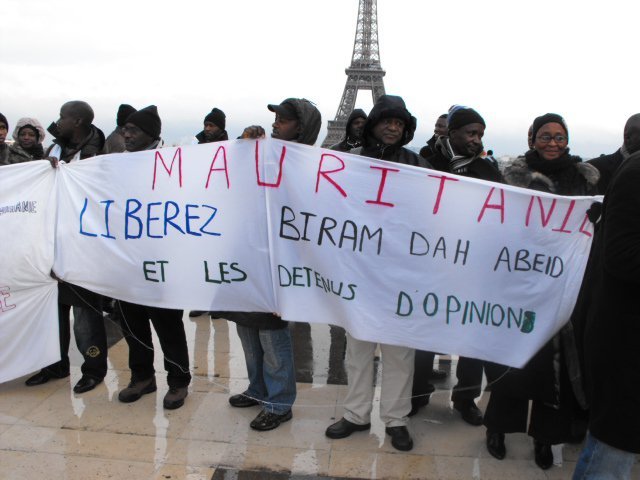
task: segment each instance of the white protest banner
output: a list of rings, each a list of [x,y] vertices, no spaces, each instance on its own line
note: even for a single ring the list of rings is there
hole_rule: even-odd
[[[589,251],[593,229],[585,215],[594,198],[567,198],[448,174],[288,143],[280,186],[269,190],[271,237],[278,306],[283,318],[342,325],[356,338],[484,359],[520,368],[568,320],[579,289]],[[272,160],[280,158],[283,145],[271,141],[264,156]]]
[[[593,232],[585,214],[593,199],[555,196],[266,138],[259,141],[234,141],[101,157],[61,167],[55,272],[64,279],[103,294],[138,303],[172,308],[279,312],[285,320],[340,324],[358,338],[484,359],[520,367],[567,321],[580,285]]]
[[[141,304],[172,308],[263,311],[275,311],[270,265],[264,188],[256,188],[255,142],[222,142],[203,145],[104,156],[60,166],[59,213],[54,271],[65,280],[111,297]]]
[[[55,173],[47,161],[5,166],[0,169],[0,382],[13,379],[60,360],[57,312],[57,283],[50,275],[54,257],[54,232],[56,205],[55,190]]]

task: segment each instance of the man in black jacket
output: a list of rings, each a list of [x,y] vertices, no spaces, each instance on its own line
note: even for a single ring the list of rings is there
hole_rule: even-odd
[[[118,398],[121,402],[128,403],[137,401],[142,395],[156,391],[156,385],[154,364],[154,350],[150,322],[157,334],[162,350],[169,389],[162,402],[165,409],[176,409],[182,406],[188,394],[188,389],[191,379],[187,342],[182,318],[184,314],[182,310],[140,305],[118,300],[118,307],[122,315],[122,324],[124,336],[129,348],[129,365],[131,372],[131,380],[127,387],[119,392]],[[151,105],[133,113],[128,117],[124,126],[124,139],[127,152],[136,152],[155,149],[162,147],[161,132],[161,121],[155,105]]]
[[[228,135],[225,129],[226,125],[226,114],[221,110],[214,107],[204,118],[204,129],[195,136],[199,144],[216,142],[228,140]]]
[[[448,114],[444,113],[438,117],[434,126],[434,135],[428,140],[426,145],[419,152],[422,157],[428,160],[435,152],[435,143],[440,136],[446,136],[448,132]]]
[[[361,109],[354,109],[348,119],[345,130],[346,130],[344,139],[340,142],[330,147],[333,150],[347,152],[362,145],[362,136],[363,130],[367,117],[366,113]]]
[[[378,100],[371,111],[364,128],[363,146],[351,151],[364,156],[414,166],[429,167],[428,163],[421,157],[405,147],[412,139],[416,128],[416,120],[407,109],[401,96],[383,95]],[[411,410],[411,393],[415,350],[411,348],[384,344],[380,344],[383,365],[381,386],[380,417],[385,424],[385,431],[391,438],[392,447],[402,451],[410,451],[413,447],[413,441],[407,427],[409,414]],[[342,419],[328,427],[325,433],[327,437],[334,439],[346,438],[356,431],[369,430],[374,388],[372,381],[374,374],[374,356],[378,343],[360,340],[347,334],[346,366],[348,381],[348,390],[344,400],[345,412]]]
[[[607,188],[615,172],[626,158],[640,150],[640,113],[631,116],[627,121],[624,130],[623,139],[624,139],[622,147],[612,154],[602,156],[587,161],[599,170],[600,174],[600,179],[598,183],[598,193],[604,195]]]
[[[449,173],[496,182],[502,182],[501,174],[492,163],[482,157],[483,147],[482,140],[486,125],[484,120],[474,109],[463,107],[455,107],[448,115],[448,136],[439,136],[435,143],[435,154],[429,158],[435,169]],[[483,425],[482,413],[473,400],[480,396],[483,373],[483,361],[460,356],[456,372],[458,384],[453,388],[452,399],[455,409],[459,411],[466,422],[475,426]],[[416,361],[414,376],[414,389],[413,394],[416,399],[427,398],[434,388],[427,380],[432,371],[432,362],[429,363],[430,356],[418,350],[416,356],[418,360],[425,359],[422,363]],[[414,407],[422,406],[414,401]]]
[[[602,208],[601,217],[594,240],[582,288],[575,310],[585,314],[571,320],[583,323],[583,336],[586,389],[590,406],[589,431],[583,450],[577,462],[573,480],[604,478],[629,479],[637,456],[640,452],[640,390],[640,309],[636,300],[640,285],[640,196],[637,191],[640,180],[640,152],[636,152],[624,161],[608,187]],[[616,367],[612,368],[605,359],[616,358]]]
[[[73,328],[77,346],[84,359],[81,369],[82,376],[73,389],[75,393],[82,393],[92,390],[103,381],[107,371],[107,342],[102,309],[102,297],[86,289],[60,281],[58,291],[59,337],[60,342],[61,360],[45,368],[25,381],[27,386],[34,386],[46,383],[50,380],[69,376],[70,311],[73,306],[74,322]],[[61,161],[69,163],[98,155],[103,150],[105,139],[103,133],[92,124],[94,113],[90,105],[82,101],[70,101],[61,106],[59,121],[51,124],[48,130],[54,137],[54,141],[45,154],[55,168]]]
[[[250,424],[251,428],[261,431],[272,430],[293,417],[291,409],[296,397],[296,383],[292,343],[288,323],[273,313],[245,312],[220,312],[219,315],[237,323],[237,331],[243,346],[249,381],[249,387],[242,393],[233,395],[228,399],[232,407],[243,408],[261,405],[261,411]],[[288,98],[279,104],[269,104],[268,109],[275,113],[275,120],[272,126],[271,138],[311,145],[315,144],[321,125],[321,115],[317,108],[307,99]],[[249,139],[265,137],[265,130],[260,126],[255,125],[246,128],[240,138]]]

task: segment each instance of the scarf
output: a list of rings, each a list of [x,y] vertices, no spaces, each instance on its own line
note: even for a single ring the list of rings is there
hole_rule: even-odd
[[[541,173],[545,175],[551,175],[560,172],[581,161],[579,157],[570,155],[569,152],[569,148],[567,148],[560,157],[554,160],[546,160],[541,157],[540,156],[537,151],[532,149],[525,153],[525,160],[530,169]]]
[[[449,166],[451,173],[463,175],[468,171],[468,166],[475,160],[480,157],[480,153],[472,157],[468,157],[461,155],[456,155],[451,146],[448,137],[444,136],[440,136],[435,143],[435,148],[439,150],[442,155],[449,161]]]

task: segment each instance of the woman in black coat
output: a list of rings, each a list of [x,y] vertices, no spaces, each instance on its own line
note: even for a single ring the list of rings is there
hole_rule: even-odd
[[[570,322],[538,352],[523,369],[514,369],[491,363],[486,368],[488,379],[493,382],[491,395],[484,418],[484,423],[487,428],[487,448],[490,454],[501,460],[506,456],[505,433],[526,432],[529,401],[533,400],[528,434],[534,438],[535,463],[542,469],[549,469],[553,462],[551,445],[574,440],[584,435],[585,428],[584,411],[585,404],[580,381],[577,351],[572,327]],[[562,117],[556,114],[547,114],[535,119],[532,134],[533,148],[505,169],[504,180],[508,184],[556,194],[570,196],[595,195],[599,176],[598,170],[569,153],[568,142],[568,130]]]

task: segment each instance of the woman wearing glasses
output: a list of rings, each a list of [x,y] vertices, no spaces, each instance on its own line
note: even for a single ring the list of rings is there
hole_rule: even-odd
[[[580,381],[580,372],[572,325],[568,324],[549,341],[523,369],[510,369],[504,366],[489,364],[486,368],[488,379],[494,382],[484,418],[484,423],[487,428],[486,446],[490,454],[500,460],[506,456],[505,433],[527,432],[534,440],[535,463],[542,469],[549,469],[553,463],[551,445],[580,440],[586,432],[585,404]],[[507,184],[566,196],[596,195],[599,173],[596,168],[569,153],[568,142],[568,131],[565,121],[560,115],[549,113],[534,119],[531,135],[532,148],[505,169],[504,179]],[[530,421],[527,431],[529,400],[533,400]]]

